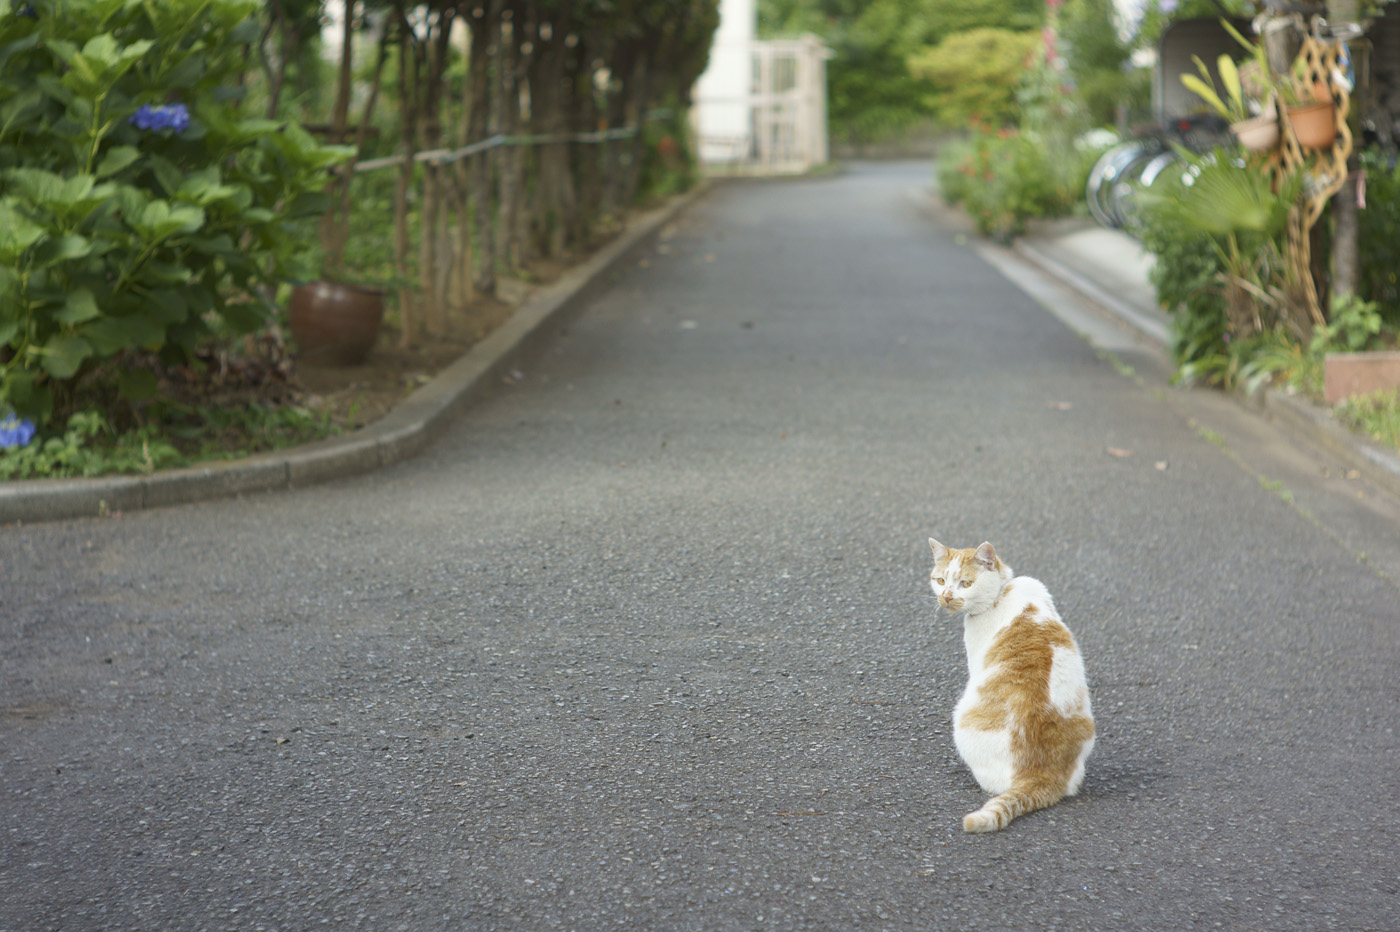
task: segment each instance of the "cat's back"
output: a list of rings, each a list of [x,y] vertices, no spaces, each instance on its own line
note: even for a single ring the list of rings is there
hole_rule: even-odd
[[[1083,664],[1074,637],[1061,618],[1045,585],[1035,577],[1021,576],[1013,579],[1007,584],[990,615],[996,617],[985,619],[975,643],[969,642],[970,654],[981,654],[971,666],[986,675],[997,672],[1021,682],[1050,682],[1063,685],[1068,681],[1084,682]]]

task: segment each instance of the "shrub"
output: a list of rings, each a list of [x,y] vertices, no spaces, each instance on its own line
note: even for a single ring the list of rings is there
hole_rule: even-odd
[[[1362,167],[1366,173],[1366,208],[1359,212],[1359,257],[1360,279],[1357,288],[1363,297],[1378,304],[1381,316],[1391,327],[1400,327],[1400,166],[1389,162],[1380,153],[1368,152],[1362,156]]]
[[[932,100],[938,116],[949,125],[961,125],[976,116],[997,121],[1014,117],[1016,110],[1015,96],[1030,67],[1034,50],[1041,41],[1040,33],[1030,31],[1020,32],[997,28],[978,28],[950,36],[938,44],[911,57],[907,65],[914,76],[929,81],[937,94]]]
[[[314,235],[304,222],[323,212],[325,171],[350,151],[320,146],[298,127],[242,115],[238,77],[259,34],[258,3],[245,0],[38,0],[0,19],[0,363],[0,406],[42,423],[73,406],[76,386],[103,361],[141,350],[156,352],[167,365],[185,361],[211,337],[226,338],[258,329],[273,313],[264,289],[286,278],[305,276]],[[135,402],[154,393],[157,378],[149,370],[129,368],[119,378],[122,396]]]
[[[946,202],[963,206],[981,233],[1003,240],[1023,232],[1029,219],[1067,215],[1079,205],[1086,175],[1093,162],[1092,154],[1078,151],[1071,143],[1064,147],[1048,146],[1042,135],[1009,128],[994,130],[976,123],[966,139],[946,146],[938,158],[938,179],[941,192]]]

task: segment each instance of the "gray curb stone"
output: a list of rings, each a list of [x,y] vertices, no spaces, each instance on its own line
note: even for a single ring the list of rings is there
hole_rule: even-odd
[[[702,183],[688,193],[634,219],[623,234],[524,302],[502,325],[379,420],[355,432],[287,450],[139,476],[123,476],[88,479],[26,480],[0,483],[0,524],[25,523],[98,516],[112,512],[154,508],[257,492],[304,487],[368,472],[412,457],[434,442],[457,416],[489,394],[509,372],[536,354],[606,283],[613,268],[653,240],[660,230],[708,191],[708,184]]]
[[[1249,406],[1267,413],[1296,435],[1336,456],[1387,493],[1400,500],[1400,456],[1343,426],[1327,408],[1284,391],[1270,388],[1261,391],[1251,398],[1241,394],[1236,396]],[[1154,321],[1151,314],[1113,296],[1080,273],[1067,267],[1045,251],[1018,241],[1012,245],[1018,254],[1087,298],[1115,314],[1139,332],[1165,348],[1170,346],[1170,334]]]

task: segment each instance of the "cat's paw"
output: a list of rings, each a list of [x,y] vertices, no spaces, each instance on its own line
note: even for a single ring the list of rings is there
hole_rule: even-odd
[[[1001,828],[1000,821],[995,814],[989,813],[984,810],[979,810],[964,817],[964,832],[969,833],[979,833],[994,832]]]

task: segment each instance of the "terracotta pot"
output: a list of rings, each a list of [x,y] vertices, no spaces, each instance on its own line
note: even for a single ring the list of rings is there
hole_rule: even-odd
[[[1314,149],[1324,149],[1331,146],[1337,134],[1334,104],[1329,101],[1315,101],[1310,103],[1287,107],[1287,114],[1295,136],[1302,147]]]
[[[1276,113],[1271,111],[1249,119],[1231,124],[1231,128],[1236,137],[1245,148],[1254,152],[1266,151],[1276,146],[1279,140],[1279,130]]]
[[[1328,404],[1335,404],[1351,396],[1368,394],[1378,391],[1400,389],[1400,351],[1372,351],[1353,353],[1329,353],[1324,356],[1324,397]]]
[[[350,366],[362,363],[376,341],[383,316],[385,292],[379,289],[321,280],[298,286],[293,290],[288,307],[289,325],[298,346],[297,358],[309,364],[336,366]]]

